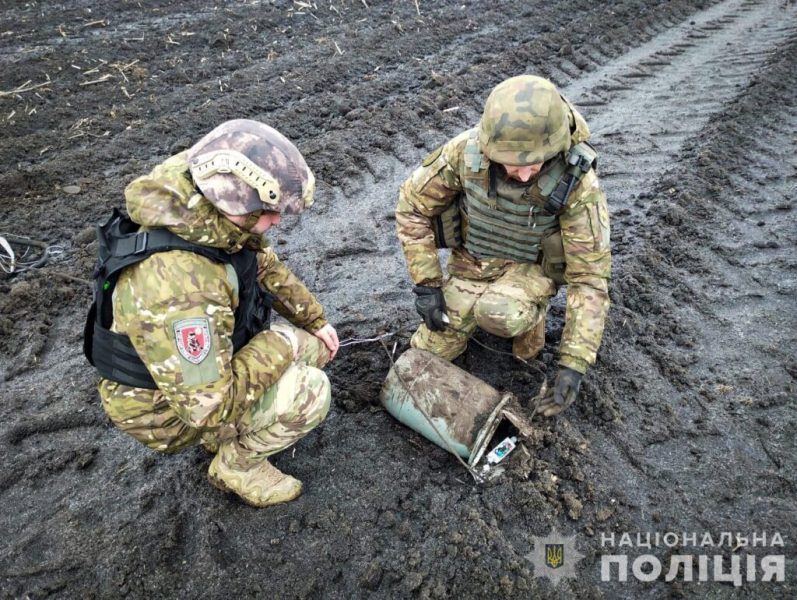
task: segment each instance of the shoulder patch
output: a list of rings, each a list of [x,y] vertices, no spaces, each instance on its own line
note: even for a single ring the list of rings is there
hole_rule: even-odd
[[[422,162],[422,166],[426,167],[430,166],[441,154],[443,149],[442,145],[436,149],[431,152]]]
[[[174,322],[173,326],[177,350],[182,357],[189,362],[196,365],[200,364],[209,354],[212,348],[212,339],[210,333],[210,326],[207,318],[193,318],[179,320]]]

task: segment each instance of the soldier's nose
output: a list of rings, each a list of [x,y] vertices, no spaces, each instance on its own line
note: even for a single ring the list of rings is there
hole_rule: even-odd
[[[527,182],[532,176],[534,172],[534,165],[527,166],[518,168],[517,173],[517,177],[523,182]]]

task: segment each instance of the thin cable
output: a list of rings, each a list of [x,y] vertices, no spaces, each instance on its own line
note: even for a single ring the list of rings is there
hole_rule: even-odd
[[[458,332],[463,333],[469,336],[469,340],[475,342],[476,344],[489,351],[500,355],[509,356],[521,362],[544,377],[547,375],[543,370],[524,359],[518,357],[511,353],[505,352],[491,347],[475,338],[472,333],[452,327],[449,324],[448,328]],[[340,343],[338,347],[343,347],[376,342],[399,334],[406,330],[407,327],[372,338],[347,338]]]
[[[31,269],[40,267],[45,265],[51,256],[56,257],[62,255],[65,251],[64,247],[59,245],[50,245],[45,242],[11,234],[2,233],[0,239],[6,244],[0,244],[7,253],[11,250],[11,256],[13,260],[9,263],[8,257],[2,257],[0,260],[0,266],[2,270],[8,273],[21,273]],[[24,251],[20,254],[14,257],[10,244],[16,244],[24,247]],[[42,252],[39,256],[28,258],[32,248],[40,248]]]
[[[11,246],[8,242],[5,237],[0,236],[0,246],[5,254],[6,255],[0,255],[0,268],[6,273],[12,273],[15,268],[16,259],[15,254]]]
[[[513,357],[538,373],[543,377],[543,383],[540,391],[531,401],[532,406],[531,408],[533,415],[542,401],[548,388],[547,373],[538,367],[523,359],[511,353],[509,353],[492,348],[475,338],[472,333],[449,326],[449,328],[461,333],[464,333],[469,336],[469,341],[473,341],[478,345],[489,351],[499,354]]]
[[[546,374],[543,370],[527,361],[511,353],[501,351],[491,347],[480,341],[473,336],[473,332],[469,332],[449,326],[448,328],[460,333],[463,333],[469,336],[469,341],[472,341],[483,348],[491,352],[502,355],[509,356],[521,362],[530,368],[534,370],[544,377],[546,377]]]
[[[338,347],[342,347],[367,343],[375,342],[380,341],[386,338],[396,335],[404,330],[403,328],[396,331],[387,333],[373,338],[348,338],[340,343]]]

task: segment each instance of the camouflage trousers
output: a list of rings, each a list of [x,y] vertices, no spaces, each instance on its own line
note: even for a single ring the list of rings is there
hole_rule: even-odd
[[[286,324],[276,324],[271,329],[289,339],[297,357],[274,385],[242,415],[236,426],[238,434],[234,441],[238,463],[258,462],[291,446],[321,423],[329,411],[331,396],[331,387],[326,375],[321,369],[329,360],[329,353],[324,343],[313,335]]]
[[[503,275],[492,281],[482,281],[450,277],[443,287],[447,314],[451,323],[442,331],[430,331],[423,322],[411,339],[411,347],[429,351],[450,361],[465,351],[469,338],[478,327],[498,337],[513,338],[513,354],[523,359],[533,358],[544,346],[544,322],[549,300],[556,292],[556,287],[552,280],[544,276],[541,266],[534,264],[520,263],[511,266]]]
[[[261,460],[288,447],[303,437],[324,419],[329,410],[331,394],[329,380],[321,369],[329,360],[329,353],[322,341],[311,334],[286,324],[275,324],[272,329],[287,338],[293,347],[296,358],[275,384],[268,388],[261,398],[252,404],[237,422],[203,434],[180,419],[159,390],[140,390],[140,394],[119,401],[112,393],[103,393],[103,407],[115,426],[152,449],[170,453],[201,442],[208,448],[216,448],[220,442],[233,441],[242,459]],[[103,380],[103,385],[113,388],[119,384]]]

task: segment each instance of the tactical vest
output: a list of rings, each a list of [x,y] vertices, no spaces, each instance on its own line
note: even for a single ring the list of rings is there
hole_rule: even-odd
[[[235,323],[232,339],[234,353],[244,346],[254,335],[269,328],[271,308],[273,297],[259,286],[257,280],[257,251],[244,249],[232,254],[220,249],[193,244],[162,228],[140,231],[137,224],[114,209],[109,221],[97,228],[98,248],[98,262],[93,275],[94,299],[88,314],[84,331],[84,354],[102,377],[125,385],[157,390],[154,380],[133,346],[128,336],[111,331],[113,316],[112,295],[119,276],[124,269],[160,252],[175,250],[189,251],[233,268],[238,281],[239,303],[234,314]]]
[[[521,186],[499,180],[498,165],[490,161],[480,151],[477,138],[474,133],[466,143],[462,165],[459,175],[464,190],[460,200],[432,221],[438,247],[462,247],[477,258],[504,258],[521,262],[542,262],[547,275],[559,283],[563,283],[564,257],[558,216],[565,208],[570,194],[580,180],[595,165],[597,154],[588,143],[575,144],[567,153],[547,162],[531,186]]]

